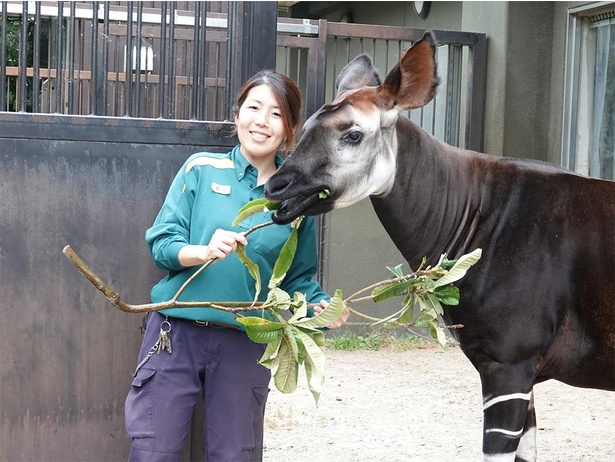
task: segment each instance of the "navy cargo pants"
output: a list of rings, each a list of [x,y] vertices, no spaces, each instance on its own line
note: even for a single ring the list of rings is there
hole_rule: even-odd
[[[210,462],[250,462],[253,452],[261,450],[265,405],[269,389],[270,371],[257,363],[266,346],[252,342],[243,331],[225,328],[198,325],[192,321],[169,317],[172,354],[165,351],[154,353],[135,375],[126,402],[125,411],[127,435],[132,438],[130,461],[175,461],[179,460],[199,393],[203,393],[205,414],[204,423],[205,461]],[[166,317],[153,311],[148,317],[147,325],[138,361],[143,359],[159,337],[161,325]]]

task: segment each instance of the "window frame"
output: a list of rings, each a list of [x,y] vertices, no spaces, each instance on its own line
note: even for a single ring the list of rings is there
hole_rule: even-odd
[[[596,176],[590,167],[591,162],[590,155],[592,136],[591,130],[593,115],[593,86],[596,52],[594,43],[588,39],[596,27],[590,18],[598,14],[615,12],[615,1],[597,2],[569,9],[567,21],[564,71],[564,86],[562,128],[561,165],[580,174]]]

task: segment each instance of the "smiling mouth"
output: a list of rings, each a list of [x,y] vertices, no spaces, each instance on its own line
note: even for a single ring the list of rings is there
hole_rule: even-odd
[[[264,134],[260,132],[250,132],[251,136],[259,140],[265,140],[269,138],[269,135]]]

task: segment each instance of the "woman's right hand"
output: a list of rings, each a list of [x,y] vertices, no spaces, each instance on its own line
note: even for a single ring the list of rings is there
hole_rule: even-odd
[[[247,239],[243,234],[231,231],[221,229],[217,229],[212,236],[208,245],[209,258],[214,258],[223,259],[237,249],[237,242],[247,246]]]
[[[181,264],[185,267],[189,267],[202,264],[212,259],[218,259],[220,260],[225,258],[237,249],[237,243],[247,245],[247,239],[243,234],[231,231],[221,229],[217,229],[212,236],[208,245],[188,245],[183,247],[180,251],[178,257]]]

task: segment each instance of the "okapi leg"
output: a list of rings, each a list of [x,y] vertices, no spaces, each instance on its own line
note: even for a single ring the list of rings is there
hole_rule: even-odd
[[[526,393],[514,393],[497,396],[485,400],[484,407],[484,435],[483,446],[484,462],[534,462],[536,458],[536,446],[535,439],[536,433],[535,410],[533,404],[533,391]]]
[[[536,413],[534,405],[534,396],[532,390],[524,427],[524,433],[522,434],[516,454],[516,461],[525,461],[532,462],[537,459],[537,447],[536,438],[537,434],[536,425]]]

